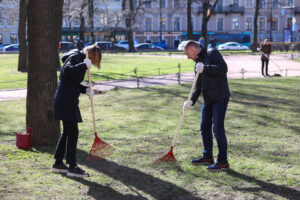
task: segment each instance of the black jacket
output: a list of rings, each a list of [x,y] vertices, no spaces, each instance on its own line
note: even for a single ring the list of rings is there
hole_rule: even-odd
[[[83,62],[85,58],[85,54],[76,49],[74,49],[64,54],[62,58],[63,64],[60,74],[59,80],[58,87],[55,94],[55,107],[54,112],[55,110],[55,119],[72,122],[82,122],[80,111],[78,106],[80,93],[86,93],[86,86],[80,85],[84,78],[87,68],[86,64]]]
[[[202,91],[204,102],[207,105],[214,102],[225,98],[230,97],[230,93],[227,78],[227,65],[222,56],[218,50],[213,48],[208,50],[204,47],[198,55],[198,59],[194,63],[200,62],[204,64],[204,68],[202,73],[200,73],[194,90],[191,98],[194,106]],[[196,63],[195,65],[196,68]]]

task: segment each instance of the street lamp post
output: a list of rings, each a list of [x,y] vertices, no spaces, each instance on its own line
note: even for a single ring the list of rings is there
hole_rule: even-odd
[[[292,3],[291,2],[290,6],[282,7],[284,9],[291,9],[291,18],[293,21],[294,17],[294,13],[293,11],[294,7],[294,4]],[[293,24],[292,22],[291,33],[291,37],[290,41],[293,42]]]

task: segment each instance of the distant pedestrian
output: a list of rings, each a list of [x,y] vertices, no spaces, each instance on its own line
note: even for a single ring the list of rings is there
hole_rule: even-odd
[[[191,100],[184,102],[183,109],[185,109],[195,104],[201,93],[203,94],[203,99],[204,101],[202,105],[201,116],[201,123],[200,127],[201,131],[204,149],[201,157],[191,161],[192,164],[196,165],[211,164],[206,169],[210,171],[217,171],[230,169],[227,157],[227,141],[225,133],[224,124],[225,116],[229,100],[230,94],[227,78],[227,65],[219,51],[214,48],[208,50],[197,43],[197,42],[191,40],[186,43],[184,50],[188,58],[195,61],[195,71],[200,72],[195,88],[192,95]],[[216,163],[214,163],[213,152],[213,141],[212,130],[216,139],[219,152]]]
[[[205,44],[205,40],[203,36],[201,36],[199,40],[200,46],[201,44],[204,48]]]
[[[89,176],[89,174],[77,166],[76,157],[77,142],[79,133],[78,128],[78,122],[82,122],[80,111],[78,106],[80,93],[85,93],[90,97],[94,95],[87,86],[81,85],[81,83],[84,79],[86,71],[94,64],[99,70],[102,57],[100,48],[96,45],[92,45],[85,48],[81,52],[77,49],[72,50],[64,54],[62,58],[63,64],[60,74],[58,86],[57,90],[56,90],[54,103],[55,119],[62,120],[63,126],[63,132],[58,142],[54,157],[56,160],[51,170],[55,173],[67,173],[67,176],[80,177]],[[66,163],[70,165],[67,167],[63,162],[63,161],[66,152]],[[88,51],[89,58],[85,58]]]
[[[260,45],[260,49],[259,49],[261,52],[261,64],[262,62],[261,68],[262,76],[270,76],[268,72],[268,68],[269,60],[272,49],[270,42],[268,39],[265,39],[263,44],[262,42]],[[265,71],[264,69],[265,66]]]

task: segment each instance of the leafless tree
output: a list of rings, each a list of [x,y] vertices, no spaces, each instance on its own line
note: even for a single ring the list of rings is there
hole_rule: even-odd
[[[27,88],[26,111],[26,121],[27,127],[31,127],[32,131],[31,136],[31,143],[34,147],[38,146],[55,145],[60,134],[59,121],[54,119],[54,96],[57,86],[57,63],[59,62],[58,49],[58,45],[61,37],[63,1],[59,0],[30,0],[28,3],[28,75]]]
[[[252,52],[253,52],[257,51],[257,47],[258,43],[257,39],[258,29],[258,20],[259,10],[260,0],[256,0],[255,12],[254,19],[254,27],[253,42],[251,46],[251,48]]]
[[[27,50],[27,26],[27,6],[28,0],[20,0],[19,9],[19,17],[18,30],[19,48],[19,54],[18,67],[18,71],[25,72],[27,72],[28,65]]]
[[[202,13],[203,17],[202,18],[202,35],[205,39],[205,45],[206,47],[208,43],[207,36],[207,25],[211,16],[214,12],[216,6],[219,0],[202,0],[202,9],[203,7]],[[213,3],[211,6],[210,2],[214,2]]]

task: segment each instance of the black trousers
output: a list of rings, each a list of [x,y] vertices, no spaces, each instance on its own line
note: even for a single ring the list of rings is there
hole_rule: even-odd
[[[261,60],[262,62],[262,68],[261,69],[262,75],[268,75],[268,66],[269,60]],[[265,69],[266,73],[264,73],[264,72],[264,64],[266,67],[266,71]]]
[[[76,153],[78,137],[79,133],[78,128],[78,123],[76,122],[69,122],[63,121],[63,132],[61,136],[57,145],[56,150],[54,157],[58,162],[63,161],[64,156],[66,151],[66,163],[70,165],[72,167],[76,166]]]

